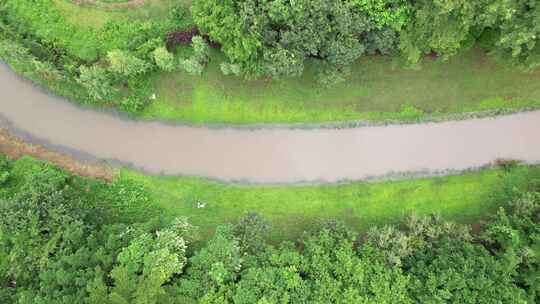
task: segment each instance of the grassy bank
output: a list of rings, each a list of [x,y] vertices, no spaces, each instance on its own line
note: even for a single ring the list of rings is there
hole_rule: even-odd
[[[219,69],[219,63],[224,59],[222,55],[216,53],[202,77],[193,77],[181,72],[156,74],[152,76],[152,83],[158,99],[142,113],[142,117],[150,119],[163,119],[175,121],[246,124],[255,123],[321,123],[333,121],[356,120],[378,121],[385,120],[415,121],[430,117],[443,117],[447,115],[490,110],[514,110],[540,107],[540,70],[535,72],[525,72],[510,68],[490,58],[479,49],[473,49],[453,58],[448,62],[426,59],[419,70],[408,69],[389,57],[367,57],[356,63],[351,76],[346,82],[327,89],[320,88],[314,77],[314,68],[310,67],[303,77],[290,79],[245,81],[237,77],[223,76]]]
[[[486,217],[508,201],[514,190],[534,190],[540,186],[540,166],[519,166],[510,170],[490,169],[453,176],[367,183],[362,182],[334,185],[294,186],[251,186],[227,184],[190,177],[164,177],[144,175],[133,171],[121,170],[109,184],[100,180],[85,177],[71,176],[69,186],[81,190],[85,199],[102,204],[113,204],[119,212],[135,219],[148,219],[150,215],[161,214],[166,221],[178,216],[186,216],[192,224],[200,227],[203,239],[209,237],[218,225],[234,221],[247,212],[257,212],[265,216],[272,224],[271,239],[275,241],[296,239],[305,231],[325,219],[340,219],[352,228],[363,231],[375,225],[382,225],[401,222],[405,216],[414,213],[420,215],[439,213],[447,219],[464,223],[472,223]],[[30,157],[23,157],[9,164],[8,183],[0,183],[0,200],[17,191],[19,182],[32,177],[42,170],[50,170],[49,164]],[[0,176],[6,170],[0,156]],[[198,203],[205,203],[205,208],[197,208]]]
[[[419,121],[433,118],[442,119],[446,117],[481,111],[497,111],[510,112],[528,108],[540,108],[540,71],[525,72],[496,61],[476,47],[456,56],[447,62],[427,58],[422,61],[420,69],[407,69],[399,59],[381,56],[364,57],[354,65],[352,74],[346,82],[327,89],[320,88],[315,79],[315,67],[308,65],[304,76],[298,78],[273,80],[265,79],[247,81],[238,77],[222,75],[218,65],[225,60],[223,53],[214,50],[208,66],[202,76],[191,76],[181,71],[168,73],[162,72],[150,72],[143,82],[150,86],[135,86],[141,95],[154,95],[158,97],[143,111],[134,115],[139,118],[203,124],[207,123],[230,124],[279,123],[323,123],[353,120],[382,121]],[[175,2],[162,0],[146,1],[144,5],[127,8],[112,8],[101,5],[76,5],[68,1],[54,0],[56,6],[74,27],[99,28],[109,21],[158,20],[167,16],[170,8]],[[47,79],[40,79],[40,75],[32,73],[33,65],[14,67],[34,80],[58,93],[85,104],[92,104],[79,85],[70,80],[54,82]],[[189,49],[185,48],[178,51],[189,53]]]
[[[508,171],[497,169],[491,169],[454,176],[368,183],[360,182],[338,185],[296,186],[289,187],[243,186],[226,184],[188,177],[165,177],[147,176],[131,171],[122,171],[118,178],[122,180],[133,181],[144,184],[151,194],[151,200],[163,208],[164,214],[169,217],[181,215],[189,216],[190,222],[200,227],[204,234],[211,233],[216,226],[236,219],[245,212],[254,211],[262,214],[273,223],[272,240],[293,239],[321,220],[338,218],[361,232],[372,226],[399,222],[410,213],[422,214],[439,213],[448,219],[469,223],[484,217],[505,203],[514,188],[525,189],[540,178],[540,167],[518,167]],[[205,208],[196,208],[199,202],[206,204]]]

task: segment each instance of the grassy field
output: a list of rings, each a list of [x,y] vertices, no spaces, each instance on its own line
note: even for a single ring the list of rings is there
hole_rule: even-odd
[[[386,57],[365,57],[354,66],[353,73],[347,82],[328,89],[321,89],[313,78],[313,67],[309,67],[305,77],[290,79],[245,81],[235,77],[221,75],[218,65],[224,58],[216,53],[203,77],[193,77],[180,72],[159,74],[152,77],[158,99],[142,114],[146,118],[194,122],[233,123],[287,123],[322,122],[348,120],[416,120],[426,116],[500,109],[516,109],[528,107],[540,107],[540,70],[535,72],[525,72],[509,68],[487,57],[481,50],[474,49],[455,57],[448,62],[443,62],[425,59],[420,70],[408,69]]]
[[[367,56],[355,64],[351,77],[344,83],[329,89],[320,88],[314,78],[314,66],[308,64],[306,74],[301,78],[274,80],[264,79],[248,81],[232,76],[223,76],[219,69],[219,63],[226,59],[222,53],[214,51],[207,69],[201,77],[190,76],[183,72],[163,73],[153,73],[149,79],[157,98],[139,117],[146,119],[155,119],[195,123],[226,123],[239,124],[262,123],[319,123],[349,120],[368,120],[372,121],[391,120],[415,121],[428,117],[443,117],[447,115],[490,110],[517,110],[525,108],[540,108],[540,70],[525,72],[498,62],[476,48],[458,55],[447,62],[430,59],[423,60],[420,70],[407,68],[399,60],[381,56]],[[79,6],[65,0],[55,0],[72,22],[84,26],[100,27],[108,20],[119,19],[124,20],[161,18],[167,14],[175,1],[169,0],[147,0],[144,5],[131,8],[107,8],[102,5]],[[188,7],[190,1],[181,1]]]
[[[323,220],[332,219],[341,220],[362,233],[374,225],[399,223],[408,215],[414,213],[421,215],[438,213],[447,219],[465,223],[473,223],[486,217],[508,201],[513,195],[515,190],[538,190],[540,186],[540,166],[518,166],[509,170],[489,169],[453,176],[377,182],[356,182],[344,184],[301,186],[252,186],[220,183],[199,178],[151,176],[128,170],[119,170],[110,185],[95,179],[76,177],[70,179],[70,186],[84,191],[84,197],[97,203],[113,204],[116,211],[123,212],[131,219],[147,220],[160,213],[166,222],[177,216],[187,216],[191,223],[200,227],[203,240],[210,236],[218,226],[235,220],[247,212],[259,212],[272,222],[271,240],[275,242],[294,239],[307,230]],[[46,167],[44,162],[25,156],[12,163],[8,183],[0,184],[0,202],[18,189],[19,181],[34,175]],[[196,208],[199,202],[207,204],[204,208]],[[3,170],[0,153],[0,175]]]
[[[508,200],[514,188],[525,189],[535,181],[540,181],[540,167],[517,167],[508,172],[498,169],[491,169],[454,176],[368,183],[360,182],[338,185],[330,185],[278,187],[231,185],[188,177],[164,177],[148,176],[130,171],[121,171],[118,178],[141,183],[150,191],[152,200],[163,209],[164,214],[168,217],[179,216],[188,216],[191,222],[200,227],[204,235],[210,235],[217,225],[229,222],[250,211],[259,212],[271,221],[273,226],[271,238],[275,241],[295,238],[321,220],[328,219],[339,219],[362,232],[372,226],[399,222],[410,213],[423,214],[438,213],[448,219],[469,223],[474,222],[492,212]],[[205,208],[197,208],[198,201],[206,204]]]

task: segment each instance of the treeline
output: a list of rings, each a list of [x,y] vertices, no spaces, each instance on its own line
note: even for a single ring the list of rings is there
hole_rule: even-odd
[[[0,163],[0,303],[247,303],[538,303],[540,296],[540,192],[521,193],[482,227],[481,231],[473,234],[468,226],[447,222],[436,216],[424,217],[410,216],[403,226],[386,226],[373,229],[362,237],[335,221],[325,222],[294,242],[286,242],[276,247],[265,242],[269,224],[258,214],[247,214],[235,223],[219,227],[209,242],[197,244],[198,231],[183,217],[170,222],[162,220],[142,187],[127,183],[106,183],[68,175],[49,165],[28,158],[13,162],[3,159]]]
[[[525,67],[532,68],[540,65],[540,2],[527,0],[480,0],[476,1],[454,0],[449,1],[435,0],[312,0],[285,1],[279,0],[266,1],[249,0],[200,0],[194,2],[193,15],[196,24],[213,39],[221,43],[224,51],[233,64],[239,65],[240,73],[248,77],[273,76],[273,77],[302,75],[307,59],[317,61],[320,83],[330,84],[344,80],[352,63],[365,54],[390,54],[402,56],[411,64],[417,64],[423,56],[429,54],[447,59],[461,50],[479,42],[487,51]]]

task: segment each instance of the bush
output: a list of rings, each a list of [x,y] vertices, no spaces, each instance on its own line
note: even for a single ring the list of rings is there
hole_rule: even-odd
[[[207,44],[204,39],[200,36],[194,36],[192,40],[192,45],[194,52],[192,58],[198,62],[202,64],[206,64],[208,62],[209,54],[209,48]]]
[[[241,72],[241,69],[239,65],[226,62],[224,62],[220,64],[220,68],[221,70],[224,75],[232,75],[239,76]]]
[[[162,47],[155,49],[152,54],[154,61],[158,67],[159,68],[164,71],[170,72],[175,70],[177,66],[176,67],[174,55],[167,51],[166,47]]]
[[[193,58],[188,58],[190,59],[185,59],[180,61],[180,64],[181,68],[189,74],[194,75],[201,75],[204,70],[204,66]]]
[[[182,59],[180,62],[180,67],[188,73],[192,75],[201,75],[204,69],[204,67],[207,63],[209,59],[209,48],[204,39],[200,36],[195,36],[192,40],[193,55],[187,59]]]
[[[346,76],[350,73],[350,69],[347,67],[341,67],[329,65],[322,64],[317,73],[317,80],[322,86],[327,88],[339,83],[346,81]]]
[[[60,80],[64,77],[61,73],[55,66],[48,62],[43,62],[36,59],[32,59],[31,63],[36,74],[37,73],[43,79],[47,80],[48,81],[58,81]]]
[[[9,162],[7,158],[7,157],[0,155],[0,186],[4,184],[8,181],[10,174]]]
[[[3,58],[5,60],[9,60],[16,63],[23,63],[31,59],[31,57],[27,48],[24,47],[20,44],[14,41],[10,40],[0,40],[0,58]]]
[[[107,53],[107,58],[110,65],[110,70],[121,77],[129,78],[134,76],[143,74],[150,69],[150,65],[146,62],[136,57],[125,51],[115,50]]]
[[[111,84],[110,76],[106,70],[100,67],[96,66],[92,66],[88,67],[82,65],[79,70],[80,70],[80,75],[77,80],[83,87],[87,89],[89,94],[94,100],[101,101],[105,100],[112,96],[114,89]]]

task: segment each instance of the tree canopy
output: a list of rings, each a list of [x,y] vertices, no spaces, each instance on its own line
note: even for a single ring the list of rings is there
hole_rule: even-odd
[[[489,51],[507,57],[523,66],[531,68],[540,65],[540,55],[538,46],[540,22],[540,6],[537,1],[521,0],[485,0],[477,1],[455,0],[450,1],[434,0],[409,1],[405,0],[307,0],[293,1],[271,0],[267,1],[245,0],[200,0],[192,7],[194,20],[201,30],[223,45],[223,50],[233,64],[239,64],[244,75],[250,77],[270,76],[274,77],[302,75],[307,60],[314,61],[319,69],[319,78],[322,83],[329,84],[343,80],[351,64],[364,54],[383,53],[400,53],[409,62],[416,65],[425,54],[435,53],[444,60],[473,45],[476,40],[490,41],[485,45]]]

